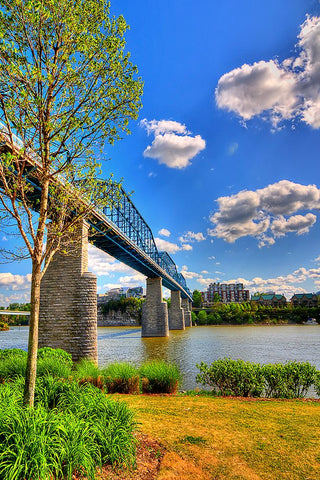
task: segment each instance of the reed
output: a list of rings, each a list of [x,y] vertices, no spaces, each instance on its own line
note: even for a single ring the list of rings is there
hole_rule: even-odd
[[[167,363],[163,361],[159,360],[160,361],[154,361],[148,362],[144,364],[140,367],[140,374],[142,381],[142,389],[143,393],[164,393],[173,394],[177,392],[178,386],[181,379],[181,375],[179,370],[177,366],[173,364]]]
[[[140,383],[139,372],[136,366],[127,362],[116,362],[109,365],[103,370],[103,374],[106,388],[109,393],[119,393],[134,394],[140,392]]]

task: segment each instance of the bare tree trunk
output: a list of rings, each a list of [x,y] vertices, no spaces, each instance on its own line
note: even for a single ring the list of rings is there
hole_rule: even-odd
[[[25,379],[24,396],[23,401],[24,405],[33,406],[34,402],[35,387],[37,363],[38,339],[38,325],[39,321],[40,299],[41,266],[41,263],[33,259],[31,289],[31,309],[29,329],[28,351],[27,366]]]

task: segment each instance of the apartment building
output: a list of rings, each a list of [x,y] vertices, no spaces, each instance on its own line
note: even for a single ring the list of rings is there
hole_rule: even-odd
[[[250,294],[249,290],[244,289],[243,283],[229,284],[221,283],[213,283],[208,286],[207,292],[203,292],[203,297],[204,303],[213,303],[218,295],[222,303],[232,303],[230,302],[239,303],[246,302],[250,300]]]

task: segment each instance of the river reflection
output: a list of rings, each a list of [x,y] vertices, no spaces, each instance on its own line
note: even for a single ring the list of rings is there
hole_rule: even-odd
[[[185,331],[170,331],[170,338],[141,338],[141,329],[136,327],[98,327],[98,357],[100,366],[115,361],[128,361],[139,365],[146,360],[161,359],[176,363],[180,368],[183,374],[183,388],[190,389],[196,386],[195,378],[198,371],[195,364],[203,361],[210,363],[219,358],[228,357],[263,363],[285,362],[289,360],[308,361],[320,370],[320,326],[241,326],[237,327],[211,326],[195,327],[189,328]],[[28,327],[15,327],[7,332],[0,332],[0,348],[20,348],[27,349]]]

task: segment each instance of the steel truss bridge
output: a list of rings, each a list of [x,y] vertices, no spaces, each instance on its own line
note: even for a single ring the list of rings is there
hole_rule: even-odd
[[[102,210],[95,209],[86,220],[92,228],[89,231],[89,239],[93,245],[146,276],[150,278],[161,277],[163,285],[173,291],[180,290],[182,298],[187,298],[192,301],[191,293],[182,274],[178,272],[176,265],[168,253],[158,251],[151,229],[122,187],[115,186],[110,189],[110,204]],[[41,166],[35,153],[25,148],[23,141],[13,134],[13,146],[7,128],[0,121],[0,151],[26,149],[26,157],[30,166],[28,180],[35,188],[34,203],[39,198],[41,189],[36,177],[32,177],[32,170]]]

